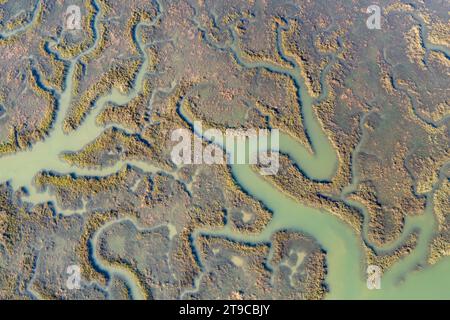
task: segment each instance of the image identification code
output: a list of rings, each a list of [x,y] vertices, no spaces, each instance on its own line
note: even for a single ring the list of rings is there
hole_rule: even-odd
[[[208,318],[216,314],[225,315],[245,315],[260,316],[260,317],[268,315],[270,307],[270,305],[256,304],[225,304],[221,307],[207,306],[194,306],[187,304],[184,306],[180,307],[179,314],[182,315],[191,315],[204,316]]]

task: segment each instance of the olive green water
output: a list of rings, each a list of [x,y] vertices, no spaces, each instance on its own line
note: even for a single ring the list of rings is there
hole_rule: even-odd
[[[428,242],[435,229],[435,222],[431,199],[429,199],[426,210],[423,215],[406,221],[405,232],[399,240],[385,248],[375,248],[380,251],[390,250],[398,246],[412,230],[420,230],[418,247],[406,258],[400,261],[382,276],[382,290],[368,290],[366,286],[363,241],[349,226],[325,210],[305,206],[282,193],[248,165],[231,165],[234,179],[248,194],[261,201],[274,213],[270,224],[258,235],[240,234],[228,227],[212,230],[195,230],[194,237],[204,234],[216,235],[239,241],[244,241],[253,243],[269,241],[272,233],[284,229],[297,230],[313,236],[327,252],[327,264],[328,272],[326,280],[330,290],[328,299],[427,298],[450,299],[450,258],[443,259],[438,263],[419,272],[413,272],[417,265],[425,262]],[[97,101],[93,110],[77,130],[69,134],[63,134],[62,123],[70,104],[74,66],[79,56],[72,61],[68,72],[65,89],[59,96],[59,109],[52,132],[45,141],[37,143],[29,150],[0,158],[0,182],[9,181],[15,190],[23,186],[29,191],[29,195],[25,200],[36,203],[56,200],[50,193],[38,193],[33,184],[33,177],[39,172],[43,170],[80,175],[103,176],[116,172],[127,163],[120,162],[111,167],[95,170],[81,169],[69,165],[58,158],[61,152],[78,150],[98,136],[105,128],[97,126],[95,119],[105,103],[109,101],[120,105],[129,101],[140,92],[147,68],[147,58],[143,54],[144,60],[136,79],[134,88],[127,94],[122,94],[114,90]],[[299,66],[292,62],[292,68],[284,68],[266,63],[251,63],[242,58],[236,39],[229,48],[238,63],[246,68],[264,68],[270,71],[284,74],[292,78],[298,87],[298,95],[304,127],[311,143],[311,148],[307,148],[285,134],[280,135],[280,151],[288,155],[310,178],[318,180],[327,180],[332,178],[339,164],[335,150],[322,129],[313,109],[316,100],[309,96],[300,73]],[[111,274],[116,274],[126,279],[131,289],[133,297],[137,299],[145,296],[132,274],[125,270],[108,264],[97,255],[96,242],[103,229],[118,221],[108,224],[97,231],[92,240],[94,251],[93,259],[100,268]],[[143,162],[126,162],[148,172],[155,172],[160,170]],[[357,176],[354,172],[354,181],[344,192],[351,192],[357,183]],[[192,124],[194,119],[189,119],[180,107],[180,113],[186,122]],[[361,209],[366,218],[367,212],[359,203],[350,203]],[[136,37],[139,47],[143,47],[139,37]],[[233,157],[233,151],[224,149]],[[59,208],[62,213],[76,213],[64,211]],[[324,93],[328,92],[324,84]],[[140,28],[135,29],[138,34]]]

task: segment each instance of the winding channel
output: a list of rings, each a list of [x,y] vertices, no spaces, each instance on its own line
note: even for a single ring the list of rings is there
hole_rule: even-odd
[[[328,273],[326,279],[330,292],[326,298],[332,299],[339,298],[429,298],[450,299],[450,277],[443,277],[450,269],[450,258],[444,258],[438,263],[418,272],[411,272],[414,267],[425,259],[428,241],[434,232],[435,226],[431,196],[428,200],[426,212],[412,222],[407,221],[404,236],[417,227],[420,231],[418,247],[406,258],[395,264],[382,278],[382,290],[367,290],[365,275],[365,257],[362,241],[351,227],[335,216],[324,210],[303,205],[280,191],[261,176],[248,165],[231,165],[233,177],[240,187],[251,196],[259,200],[273,212],[272,220],[262,232],[256,235],[239,233],[227,226],[219,229],[197,229],[193,235],[194,239],[203,234],[220,236],[237,241],[252,243],[269,242],[273,233],[280,230],[294,230],[308,234],[315,238],[327,253],[327,265]],[[120,105],[127,103],[141,91],[148,64],[148,57],[140,50],[144,59],[135,81],[134,87],[126,96],[115,90],[97,100],[89,115],[77,130],[69,134],[64,134],[62,126],[63,120],[69,108],[72,95],[74,68],[81,56],[69,61],[64,91],[57,93],[58,110],[51,134],[43,141],[36,143],[28,150],[0,158],[0,182],[9,181],[15,190],[25,186],[29,195],[24,200],[34,203],[54,201],[54,197],[50,194],[37,192],[33,184],[33,178],[39,172],[45,170],[66,174],[71,173],[81,176],[105,176],[116,172],[127,163],[148,172],[155,172],[160,170],[143,162],[119,162],[113,166],[96,170],[73,167],[59,159],[61,152],[80,149],[101,134],[105,128],[97,126],[95,119],[105,103],[110,102]],[[298,89],[298,98],[304,127],[311,144],[312,153],[307,148],[285,134],[281,134],[280,151],[288,155],[305,173],[309,178],[320,181],[326,181],[332,178],[339,163],[334,147],[324,132],[314,112],[315,100],[309,95],[301,75],[299,66],[287,56],[282,57],[292,62],[292,68],[284,68],[265,62],[247,62],[243,57],[235,37],[232,44],[228,49],[239,64],[245,68],[263,68],[272,72],[284,74],[293,79]],[[91,242],[94,253],[92,257],[99,268],[111,274],[116,274],[126,279],[131,289],[133,297],[138,299],[146,296],[131,273],[109,265],[96,255],[96,241],[104,228],[120,221],[110,223],[97,230]],[[179,104],[179,113],[186,122],[192,125],[194,120],[188,117]],[[98,35],[98,16],[102,15],[99,5],[93,26]],[[140,37],[135,36],[140,49],[143,45]],[[152,24],[156,23],[163,11],[161,5],[159,14]],[[97,36],[93,45],[85,54],[94,48],[98,43]],[[234,151],[222,146],[231,157]],[[140,28],[141,22],[136,29],[136,34]],[[353,188],[358,183],[355,178]],[[352,185],[346,191],[351,192]],[[325,93],[326,85],[322,82]],[[356,207],[358,203],[350,203]]]

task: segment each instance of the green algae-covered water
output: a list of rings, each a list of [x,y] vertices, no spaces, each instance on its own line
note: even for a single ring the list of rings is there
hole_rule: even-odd
[[[328,299],[450,299],[450,257],[441,259],[436,265],[426,267],[418,272],[417,265],[425,265],[429,241],[436,228],[432,200],[428,199],[426,210],[421,216],[407,219],[404,233],[400,239],[387,248],[374,248],[378,251],[389,251],[400,245],[413,230],[419,230],[419,243],[409,256],[398,262],[382,276],[381,290],[370,290],[366,288],[365,259],[362,240],[349,226],[330,213],[319,208],[308,207],[284,194],[249,166],[249,165],[231,165],[233,178],[248,194],[261,201],[273,212],[273,218],[266,228],[258,235],[241,234],[228,227],[211,230],[195,230],[194,237],[203,234],[216,235],[239,241],[254,243],[269,241],[272,234],[279,230],[288,229],[303,232],[315,238],[326,251],[328,272],[326,280],[329,287]],[[128,102],[140,92],[147,68],[148,61],[146,56],[137,77],[134,89],[126,96],[114,90],[97,101],[93,110],[84,122],[74,133],[63,134],[62,123],[70,104],[72,88],[72,80],[75,64],[80,57],[71,61],[67,76],[65,90],[59,94],[59,109],[51,135],[43,141],[37,143],[29,150],[0,158],[0,182],[9,181],[14,188],[26,187],[30,194],[25,200],[35,203],[54,201],[53,196],[47,193],[38,193],[33,185],[33,179],[36,174],[43,170],[80,175],[103,176],[114,173],[127,163],[119,162],[114,166],[95,170],[81,169],[69,165],[58,158],[61,152],[78,150],[98,136],[105,129],[96,125],[95,119],[105,102],[112,102],[120,105]],[[328,180],[332,178],[338,165],[338,158],[330,141],[322,129],[313,109],[315,100],[309,96],[301,77],[298,65],[285,56],[292,64],[292,68],[283,68],[267,63],[249,63],[243,59],[235,41],[229,49],[239,64],[245,68],[264,68],[270,71],[285,74],[293,79],[298,89],[298,95],[304,127],[311,144],[312,152],[287,134],[280,134],[280,151],[288,155],[312,180]],[[146,296],[132,274],[126,270],[105,263],[96,253],[96,245],[99,234],[107,227],[120,221],[113,221],[98,230],[92,240],[93,258],[100,268],[111,274],[115,274],[125,279],[131,289],[133,298],[140,299]],[[148,172],[155,172],[159,170],[142,162],[126,162]],[[360,204],[353,202],[348,203],[362,209],[365,218],[368,214]],[[180,110],[183,119],[192,125],[193,121]],[[351,192],[357,182],[355,173],[354,182],[345,192]],[[233,151],[224,149],[233,157]],[[136,37],[141,48],[140,37]],[[325,96],[327,91],[324,84]],[[93,26],[97,28],[97,21]]]

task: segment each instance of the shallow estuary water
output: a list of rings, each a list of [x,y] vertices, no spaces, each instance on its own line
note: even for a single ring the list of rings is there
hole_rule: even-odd
[[[435,265],[426,267],[422,270],[415,272],[417,265],[425,263],[428,242],[436,227],[431,199],[423,215],[407,219],[404,235],[389,248],[377,248],[381,251],[393,249],[401,243],[412,230],[419,230],[419,244],[408,257],[397,263],[382,276],[381,290],[369,290],[366,286],[364,242],[349,226],[325,210],[306,206],[283,193],[255,171],[248,165],[231,165],[235,181],[250,195],[259,200],[274,213],[270,223],[260,234],[252,235],[238,233],[228,227],[212,230],[196,230],[194,236],[205,234],[221,236],[238,241],[244,241],[252,243],[267,242],[275,231],[287,229],[303,232],[315,238],[327,253],[327,262],[328,272],[326,280],[330,290],[327,299],[341,299],[384,298],[388,299],[425,298],[450,299],[450,258],[445,258]],[[39,172],[45,170],[63,174],[72,173],[81,176],[104,176],[114,173],[127,163],[120,162],[111,167],[96,170],[82,169],[69,165],[58,158],[61,152],[78,150],[96,138],[104,129],[96,124],[95,119],[104,104],[109,101],[119,105],[128,102],[140,92],[149,61],[145,59],[136,80],[134,89],[127,95],[122,94],[115,90],[98,100],[88,117],[77,130],[69,134],[65,134],[62,129],[63,119],[70,105],[74,67],[79,57],[70,62],[65,89],[59,96],[59,111],[50,136],[43,141],[37,143],[29,150],[6,156],[0,158],[0,182],[9,181],[14,189],[25,187],[30,194],[24,200],[34,203],[55,201],[54,197],[48,193],[38,193],[33,184],[33,178]],[[294,64],[290,70],[266,63],[249,63],[242,58],[236,42],[230,48],[239,64],[246,68],[264,68],[270,71],[285,74],[292,78],[298,88],[304,127],[311,143],[312,152],[287,134],[280,134],[280,151],[288,155],[312,180],[330,180],[335,173],[338,165],[338,159],[333,146],[321,127],[313,108],[315,100],[310,97],[300,76],[300,68]],[[99,229],[92,239],[93,259],[100,268],[111,274],[116,274],[125,279],[131,289],[133,298],[139,299],[145,296],[132,274],[126,270],[106,264],[96,253],[98,235],[114,221]],[[142,162],[126,162],[148,172],[155,172],[159,170]],[[365,212],[365,208],[356,202],[351,204]],[[185,121],[193,123],[186,115]],[[346,191],[350,192],[354,186],[350,186]],[[136,37],[141,47],[140,37]],[[231,150],[224,150],[232,155]]]

